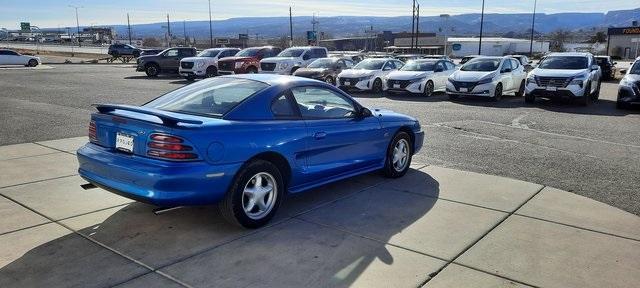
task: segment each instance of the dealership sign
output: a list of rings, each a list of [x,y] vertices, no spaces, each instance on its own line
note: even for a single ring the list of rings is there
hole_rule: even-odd
[[[452,45],[452,49],[453,51],[457,51],[461,50],[461,46],[463,45],[457,43]]]
[[[20,23],[21,31],[30,31],[31,29],[31,27],[30,22],[22,22]]]
[[[609,28],[608,31],[608,35],[629,35],[640,34],[640,27],[624,27],[622,28]]]

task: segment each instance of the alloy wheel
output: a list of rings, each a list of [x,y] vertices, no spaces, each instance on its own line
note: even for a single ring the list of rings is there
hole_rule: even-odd
[[[399,172],[405,169],[408,162],[409,151],[409,147],[408,143],[406,139],[400,139],[394,147],[393,154],[392,162],[394,170]]]
[[[276,201],[277,193],[276,194],[278,188],[275,179],[271,174],[264,172],[260,172],[250,178],[250,179],[245,186],[242,197],[242,206],[247,217],[255,220],[260,219],[268,215],[275,205]]]

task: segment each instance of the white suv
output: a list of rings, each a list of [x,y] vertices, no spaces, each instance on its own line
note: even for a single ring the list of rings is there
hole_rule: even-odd
[[[599,96],[601,81],[601,71],[594,57],[591,53],[552,53],[542,58],[536,68],[528,74],[525,96],[526,103],[533,103],[536,97],[566,97],[578,100],[581,105],[587,105],[593,100],[597,100]]]
[[[298,69],[305,67],[315,60],[321,58],[327,58],[327,49],[323,47],[311,46],[305,47],[294,47],[288,48],[279,53],[276,57],[265,58],[260,61],[260,73],[291,75]]]
[[[213,48],[204,50],[195,57],[190,57],[184,58],[180,61],[179,74],[190,81],[198,77],[204,77],[206,78],[216,76],[218,75],[218,60],[222,58],[234,56],[234,55],[241,50],[237,48]]]
[[[470,60],[463,65],[449,77],[447,82],[446,91],[450,99],[455,99],[459,96],[473,96],[488,97],[495,101],[499,100],[504,94],[511,93],[521,97],[524,93],[524,90],[526,74],[523,67],[517,59],[510,57],[487,57],[481,56]]]

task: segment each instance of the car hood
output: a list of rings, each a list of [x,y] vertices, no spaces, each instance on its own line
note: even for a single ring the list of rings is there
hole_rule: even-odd
[[[206,61],[212,59],[209,57],[188,57],[184,58],[180,61],[189,62],[196,62],[197,60],[201,60]]]
[[[288,62],[294,62],[299,59],[295,57],[271,57],[261,60],[261,62],[273,63]]]
[[[361,77],[374,75],[378,70],[374,70],[354,69],[347,69],[349,70],[344,70],[338,75],[341,77]]]
[[[408,80],[420,78],[424,78],[432,75],[434,73],[431,71],[393,71],[388,75],[388,79],[401,80]]]
[[[456,81],[471,82],[479,81],[480,80],[485,78],[492,74],[496,73],[496,71],[487,71],[489,72],[481,71],[466,71],[458,70],[451,75],[451,78]]]
[[[544,77],[573,77],[579,75],[584,74],[589,72],[589,69],[570,70],[564,69],[544,69],[536,68],[530,72],[532,75]]]
[[[236,56],[233,56],[231,57],[226,57],[219,60],[220,61],[249,61],[257,59],[254,57]]]
[[[294,72],[295,76],[299,76],[316,75],[329,73],[332,70],[328,68],[301,68],[297,70]]]
[[[373,115],[379,119],[383,122],[387,122],[408,121],[417,121],[416,119],[410,116],[403,114],[395,112],[394,111],[382,108],[375,108],[371,109]]]

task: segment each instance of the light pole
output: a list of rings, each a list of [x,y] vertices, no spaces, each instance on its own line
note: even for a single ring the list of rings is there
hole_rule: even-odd
[[[483,26],[484,11],[485,5],[485,1],[483,0],[482,3],[482,7],[480,31],[479,45],[478,50],[478,55],[481,55],[482,47]]]
[[[83,6],[79,6],[69,5],[70,8],[74,8],[75,10],[76,21],[77,27],[77,34],[79,37],[80,33],[79,20],[78,14],[78,10],[79,8],[83,8]],[[80,42],[78,37],[75,38],[79,41],[78,42],[79,48],[80,46]]]
[[[535,19],[537,3],[537,0],[534,0],[534,6],[532,18],[531,32],[530,43],[530,50],[529,57],[532,58],[533,56],[533,45],[534,35]]]
[[[446,56],[448,55],[447,46],[448,42],[447,37],[447,30],[448,18],[451,16],[448,14],[440,14],[440,18],[442,19],[444,23],[443,27],[444,37],[444,53],[442,53]]]
[[[210,48],[213,48],[214,44],[213,43],[212,24],[211,4],[211,2],[212,1],[208,0],[209,19],[210,41]]]

